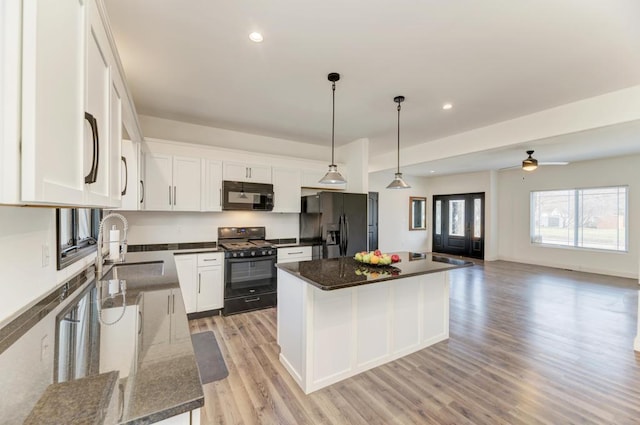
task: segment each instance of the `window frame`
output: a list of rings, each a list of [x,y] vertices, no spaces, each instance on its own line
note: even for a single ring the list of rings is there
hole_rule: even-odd
[[[540,247],[566,249],[584,251],[595,251],[611,253],[624,254],[629,252],[629,185],[608,185],[606,186],[584,187],[557,189],[531,190],[529,197],[529,241],[530,245]],[[624,189],[624,198],[625,202],[624,209],[624,249],[602,248],[578,245],[580,240],[584,241],[584,237],[579,238],[580,230],[578,229],[584,228],[584,224],[581,226],[576,225],[579,221],[581,209],[576,207],[580,198],[584,191],[597,190],[604,189]],[[573,214],[574,230],[573,244],[567,244],[536,242],[535,239],[536,220],[534,200],[535,194],[541,192],[573,192],[574,202]]]
[[[102,209],[93,208],[63,208],[71,211],[71,240],[67,243],[63,249],[61,230],[62,208],[56,208],[56,248],[57,270],[61,270],[89,255],[97,250],[96,244],[98,239],[99,225],[103,214]],[[79,210],[88,209],[90,212],[90,236],[82,240],[79,240]]]

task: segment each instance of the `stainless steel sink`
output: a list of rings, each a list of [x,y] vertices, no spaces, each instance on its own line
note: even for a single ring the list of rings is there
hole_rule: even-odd
[[[107,274],[102,277],[101,280],[107,280],[116,279],[130,281],[134,281],[142,279],[147,279],[151,277],[160,276],[164,276],[164,262],[160,261],[153,262],[133,263],[118,264],[114,265]]]

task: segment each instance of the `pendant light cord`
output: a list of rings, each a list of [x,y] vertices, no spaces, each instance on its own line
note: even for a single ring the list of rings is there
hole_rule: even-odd
[[[398,117],[397,136],[397,173],[399,173],[399,167],[400,147],[400,116],[401,104],[399,101],[398,103],[397,109],[398,113]]]
[[[336,85],[334,80],[334,82],[332,82],[332,156],[331,165],[335,165],[334,158],[334,140],[335,118],[335,89]]]

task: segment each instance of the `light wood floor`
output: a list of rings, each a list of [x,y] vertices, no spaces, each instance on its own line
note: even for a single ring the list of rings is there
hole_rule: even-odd
[[[272,309],[226,317],[205,318],[191,321],[192,332],[211,330],[215,333],[230,373],[226,379],[205,385],[204,424],[551,424],[640,424],[640,355],[632,350],[637,322],[638,283],[632,280],[505,262],[488,262],[483,265],[454,271],[451,275],[450,339],[423,350],[305,396],[279,362],[276,340],[276,310]]]

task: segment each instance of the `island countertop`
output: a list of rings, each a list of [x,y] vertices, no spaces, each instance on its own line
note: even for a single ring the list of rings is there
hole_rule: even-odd
[[[396,252],[400,257],[400,262],[387,266],[378,266],[361,263],[350,257],[346,257],[277,264],[278,268],[299,278],[322,290],[333,290],[419,275],[441,272],[463,267],[474,266],[473,262],[427,253]]]

